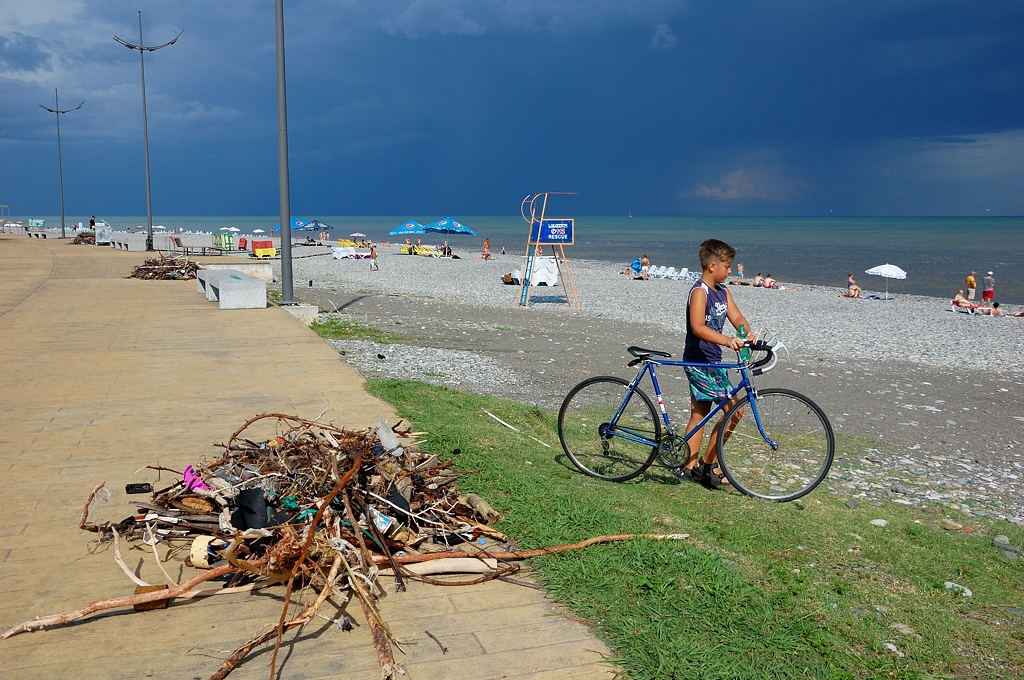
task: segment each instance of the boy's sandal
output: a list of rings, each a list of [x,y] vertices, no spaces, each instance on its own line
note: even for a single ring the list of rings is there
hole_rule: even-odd
[[[701,483],[708,488],[715,489],[725,488],[731,486],[717,462],[713,463],[708,463],[701,461],[697,468],[701,478]]]
[[[689,481],[701,484],[704,484],[704,477],[701,471],[701,465],[699,464],[691,468],[682,467],[673,469],[672,471],[674,476],[681,481]]]

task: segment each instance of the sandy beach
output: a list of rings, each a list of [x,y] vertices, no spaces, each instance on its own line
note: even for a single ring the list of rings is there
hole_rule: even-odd
[[[829,415],[838,433],[866,438],[862,456],[839,461],[828,483],[835,492],[872,502],[932,503],[975,514],[1024,522],[1024,402],[1020,399],[1024,368],[1019,359],[1024,333],[1024,319],[983,317],[951,312],[948,299],[898,295],[890,302],[839,298],[839,289],[784,284],[785,291],[733,286],[729,288],[758,333],[768,330],[786,344],[791,354],[757,385],[795,388],[817,401]],[[569,260],[580,308],[567,306],[562,287],[534,287],[529,308],[518,307],[520,287],[504,285],[500,277],[518,266],[520,255],[484,261],[470,255],[456,260],[397,255],[397,247],[381,249],[380,271],[371,272],[366,261],[336,260],[315,254],[318,249],[296,249],[293,267],[295,297],[378,329],[398,334],[401,344],[387,345],[350,341],[331,341],[364,376],[412,378],[553,408],[573,384],[592,374],[630,375],[625,348],[633,344],[680,353],[687,284],[669,280],[635,281],[603,262]],[[682,372],[660,374],[673,420],[689,405],[686,383]],[[883,280],[869,277],[865,295],[885,285]]]

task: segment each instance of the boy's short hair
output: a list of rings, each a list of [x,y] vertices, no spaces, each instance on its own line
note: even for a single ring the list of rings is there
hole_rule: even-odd
[[[699,256],[702,269],[706,269],[710,262],[715,261],[730,263],[734,260],[736,253],[735,249],[722,241],[715,239],[708,239],[700,244]]]

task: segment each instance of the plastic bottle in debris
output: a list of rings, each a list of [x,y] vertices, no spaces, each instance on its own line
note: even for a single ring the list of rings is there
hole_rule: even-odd
[[[751,352],[749,347],[744,346],[737,352],[741,361],[745,362],[749,361]],[[737,333],[736,334],[738,338],[745,340],[748,334],[744,324],[740,324],[737,329]]]

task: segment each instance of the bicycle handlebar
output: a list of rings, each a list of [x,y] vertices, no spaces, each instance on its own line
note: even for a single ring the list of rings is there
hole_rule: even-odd
[[[746,342],[745,345],[754,351],[762,351],[766,353],[764,357],[748,365],[753,375],[758,376],[772,369],[777,361],[777,357],[774,350],[777,343],[771,342],[758,341],[756,342]]]

